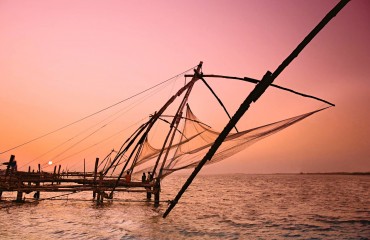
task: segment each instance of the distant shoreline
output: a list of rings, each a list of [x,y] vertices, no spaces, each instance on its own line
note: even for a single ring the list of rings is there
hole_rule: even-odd
[[[299,173],[283,173],[259,174],[250,174],[253,175],[370,175],[370,172],[301,172]]]
[[[302,172],[298,174],[307,175],[370,175],[370,172],[326,172],[320,173],[322,172],[310,173],[306,173]]]
[[[302,172],[298,173],[201,173],[199,174],[203,176],[218,175],[263,175],[353,175],[366,176],[370,176],[370,172]],[[174,175],[183,176],[188,176],[188,174],[182,173],[178,173]]]
[[[310,172],[290,173],[242,173],[238,172],[240,173],[200,173],[200,175],[231,175],[229,174],[236,175],[240,174],[243,175],[363,175],[365,176],[370,175],[370,172]],[[188,176],[188,174],[186,173],[176,173],[173,175],[175,175],[182,176],[180,175]],[[5,169],[0,169],[0,174],[5,174]]]

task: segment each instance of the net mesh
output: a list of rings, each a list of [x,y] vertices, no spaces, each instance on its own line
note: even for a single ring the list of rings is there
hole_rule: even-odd
[[[193,113],[188,106],[186,116],[182,131],[181,137],[179,142],[163,150],[170,152],[169,156],[165,163],[162,173],[163,177],[176,171],[189,168],[193,168],[200,162],[217,138],[220,133],[214,130],[200,121]],[[230,133],[226,138],[213,157],[207,164],[215,163],[226,159],[245,149],[249,146],[264,138],[276,133],[324,109],[323,108],[269,124],[239,132],[235,133]],[[140,174],[143,172],[152,170],[156,162],[161,150],[153,147],[146,139],[140,156],[134,167],[135,169],[134,174]],[[163,164],[159,161],[159,165]]]

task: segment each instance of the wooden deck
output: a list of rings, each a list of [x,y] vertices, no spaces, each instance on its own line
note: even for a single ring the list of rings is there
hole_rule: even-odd
[[[146,193],[147,198],[150,200],[153,193],[155,197],[154,205],[159,205],[159,195],[160,189],[156,185],[155,181],[149,182],[127,182],[124,180],[117,181],[118,177],[105,177],[101,174],[98,175],[92,172],[80,172],[58,173],[60,174],[45,172],[31,172],[2,170],[4,171],[0,171],[0,199],[1,201],[2,192],[17,192],[16,202],[23,202],[23,193],[29,193],[33,192],[38,193],[35,198],[39,198],[42,192],[71,192],[92,191],[92,199],[96,200],[98,203],[102,203],[104,198],[109,199],[113,199],[112,191],[115,192],[131,192]]]

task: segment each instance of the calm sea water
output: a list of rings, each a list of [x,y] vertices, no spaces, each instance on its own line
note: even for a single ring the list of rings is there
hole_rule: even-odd
[[[103,207],[97,207],[90,200],[91,194],[77,193],[56,201],[42,201],[37,204],[33,203],[9,206],[9,202],[0,202],[0,239],[168,239],[370,239],[370,176],[318,175],[238,175],[198,176],[183,197],[167,218],[163,220],[162,215],[168,205],[164,201],[159,208],[154,208],[152,204],[145,202],[145,194],[129,193],[118,194],[121,199],[141,200],[138,202],[115,201],[111,203],[106,202]],[[162,182],[161,200],[168,200],[173,198],[186,179],[186,176],[170,176]],[[54,195],[54,193],[41,196],[46,197]]]

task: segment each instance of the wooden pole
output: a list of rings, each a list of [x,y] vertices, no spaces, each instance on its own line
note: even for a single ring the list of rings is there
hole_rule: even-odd
[[[154,207],[158,207],[159,206],[160,198],[160,191],[161,189],[160,184],[160,180],[158,177],[155,181],[155,185],[153,189],[154,191]]]
[[[147,200],[151,200],[152,190],[151,186],[150,188],[149,186],[147,189],[146,187],[147,193]],[[152,175],[149,171],[148,173],[147,180],[148,183],[151,183],[152,181]]]
[[[175,206],[183,194],[204,165],[208,161],[212,158],[214,154],[221,145],[231,130],[249,108],[250,104],[257,101],[264,92],[276,78],[298,55],[304,48],[318,33],[350,0],[343,0],[337,4],[323,19],[306,37],[297,47],[282,63],[275,71],[274,73],[267,72],[264,76],[262,80],[257,84],[253,90],[247,97],[229,122],[225,127],[207,153],[194,170],[173,201],[171,201],[170,205],[162,217],[165,218]]]
[[[55,180],[56,176],[56,164],[54,167],[53,176],[53,180]],[[53,185],[54,181],[53,182],[52,180],[51,185]]]
[[[38,170],[39,176],[39,180],[41,180],[41,166],[42,165],[38,164]],[[34,194],[35,199],[39,199],[40,197],[40,191],[36,191],[35,196]],[[36,181],[36,186],[39,187],[40,185],[40,181],[38,181],[37,183]]]
[[[95,190],[93,192],[93,199],[95,199],[96,195],[96,184],[97,172],[99,160],[99,158],[96,158],[96,160],[94,170],[94,174],[93,183],[95,187]]]
[[[103,174],[101,171],[99,174],[99,180],[97,194],[97,204],[102,204],[103,202],[104,195],[103,194],[103,190],[101,190],[102,183],[103,179]]]
[[[200,78],[207,87],[211,92],[217,100],[227,115],[230,120],[231,118],[231,117],[229,113],[221,100],[214,91],[211,87],[205,80],[202,76],[204,76],[198,73],[195,74],[198,74]],[[236,126],[234,126],[234,127],[237,133],[238,132],[239,132]]]
[[[31,171],[31,167],[29,166],[28,171],[29,175]],[[31,181],[29,181],[28,184],[28,186],[31,186]]]
[[[163,144],[163,146],[157,158],[156,163],[153,169],[152,173],[155,174],[156,170],[167,144],[167,142],[170,138],[170,141],[168,144],[168,147],[166,152],[162,161],[161,168],[160,166],[158,177],[159,181],[162,176],[163,166],[164,168],[169,153],[170,151],[170,146],[171,146],[175,136],[176,131],[173,131],[174,129],[176,130],[178,127],[183,110],[186,105],[187,102],[191,91],[196,81],[200,79],[198,75],[196,74],[188,84],[188,87],[186,92],[179,107],[178,108],[170,126],[170,129],[167,135]],[[194,71],[195,73],[199,73],[201,71],[203,62],[200,62],[200,63]],[[170,137],[171,133],[172,133],[171,139]]]
[[[16,202],[21,203],[19,202],[23,202],[22,198],[23,196],[23,191],[20,190],[21,186],[22,188],[22,184],[21,177],[20,176],[16,177],[18,178],[17,189],[18,187]]]
[[[111,193],[112,195],[114,191],[124,172],[131,158],[136,151],[139,146],[140,148],[138,151],[140,150],[143,143],[147,136],[147,135],[157,120],[172,102],[186,90],[188,90],[187,92],[189,92],[189,88],[191,88],[198,79],[198,78],[194,77],[189,83],[184,86],[174,95],[165,103],[159,111],[155,113],[147,123],[147,124],[142,127],[136,135],[135,138],[139,137],[139,135],[146,127],[146,130],[142,135],[137,143],[134,148],[122,169],[117,179],[116,184],[112,189]],[[154,174],[162,154],[164,149],[162,147],[162,150],[159,155],[157,159],[156,163],[152,172]],[[131,140],[131,142],[126,147],[124,151],[127,151],[129,147],[133,144],[133,140]],[[203,62],[200,62],[197,68],[198,72],[201,69]],[[119,152],[116,157],[124,152]],[[168,135],[166,139],[165,141],[167,141]],[[164,160],[163,164],[166,161]],[[107,170],[104,172],[107,173]]]
[[[58,170],[58,174],[57,172],[58,176],[58,181],[59,179],[58,184],[60,184],[60,175],[61,165],[59,165]]]
[[[9,175],[10,173],[10,168],[13,163],[14,159],[15,159],[15,155],[11,155],[9,162],[6,169],[5,177]]]
[[[17,191],[16,203],[17,202],[19,203],[22,202],[22,200],[23,192],[21,191]]]
[[[85,157],[84,159],[84,184],[82,185],[85,185],[86,175],[86,171],[85,166],[86,168],[85,161]]]
[[[240,77],[226,76],[222,75],[208,74],[202,74],[202,81],[203,79],[208,77],[211,78],[221,78],[239,80],[244,81],[252,83],[257,84],[261,81],[259,80],[247,77],[242,78]],[[286,91],[305,97],[310,98],[323,102],[332,106],[334,106],[336,105],[332,103],[320,98],[310,95],[299,92],[296,91],[291,89],[280,86],[275,84],[272,84],[269,86],[273,87]],[[184,76],[187,77],[191,77],[195,75],[192,75],[188,74]]]

